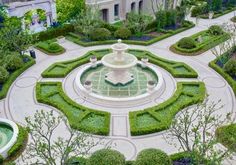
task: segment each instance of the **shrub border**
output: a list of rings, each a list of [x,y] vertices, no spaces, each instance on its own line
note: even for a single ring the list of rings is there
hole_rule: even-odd
[[[36,45],[35,48],[44,53],[48,55],[52,55],[50,56],[56,55],[60,55],[66,52],[66,49],[59,44],[58,44],[62,49],[63,50],[55,53],[52,53],[48,51],[47,50],[40,47]]]
[[[148,41],[139,41],[127,40],[123,40],[122,42],[127,44],[140,45],[147,46],[162,40],[177,34],[190,29],[194,27],[195,25],[192,21],[191,24],[187,27],[183,27],[174,31],[166,33],[166,34],[159,36],[161,37],[156,37]],[[101,41],[85,42],[81,41],[78,36],[77,36],[73,33],[70,32],[65,38],[79,45],[86,47],[90,46],[103,45],[112,44],[117,43],[117,40],[111,40]]]
[[[13,72],[7,80],[3,85],[2,90],[0,92],[0,99],[4,99],[7,95],[9,89],[12,84],[17,78],[19,76],[25,71],[37,62],[32,58],[30,56],[26,56],[31,60],[26,63],[25,64],[23,67]]]
[[[213,39],[201,45],[196,47],[197,48],[189,49],[179,48],[178,43],[179,41],[174,44],[170,47],[170,51],[174,52],[174,53],[182,55],[191,56],[199,55],[218,45],[223,42],[229,39],[229,35],[227,33],[224,33],[224,34],[213,38]],[[204,30],[204,31],[199,32],[189,37],[194,38],[196,38],[195,37],[205,33],[208,30]]]
[[[142,110],[131,112],[129,112],[129,118],[131,135],[134,136],[144,135],[158,132],[168,129],[171,124],[171,121],[166,118],[162,124],[158,125],[158,128],[156,125],[148,127],[143,128],[142,130],[137,128],[136,129],[135,123],[136,117],[142,114],[148,113],[149,114],[158,120],[155,116],[156,116],[153,111],[155,111],[161,109],[170,104],[174,104],[174,102],[178,99],[181,94],[185,94],[183,92],[183,85],[187,84],[192,85],[199,85],[199,90],[200,90],[199,94],[195,95],[194,96],[189,103],[184,104],[179,107],[177,107],[177,110],[178,112],[182,110],[182,109],[194,104],[204,101],[206,93],[206,89],[204,83],[202,82],[178,82],[177,85],[177,89],[173,96],[166,101],[156,106]]]
[[[236,9],[236,7],[231,8],[233,9],[228,9],[226,10],[222,13],[214,14],[213,19],[215,19],[224,15],[228,14],[232,12]],[[199,14],[200,18],[205,19],[209,19],[209,17],[204,15],[205,14],[201,14],[200,16]]]
[[[62,88],[62,83],[60,82],[38,82],[36,86],[36,98],[38,102],[52,106],[56,108],[62,112],[67,118],[71,127],[88,133],[91,133],[99,135],[109,135],[110,127],[110,113],[93,109],[87,108],[81,105],[76,103],[67,96],[64,92]],[[82,114],[79,121],[73,121],[73,120],[66,112],[66,110],[61,107],[55,102],[50,101],[48,98],[41,95],[41,85],[56,85],[58,89],[57,93],[53,92],[48,94],[48,96],[54,94],[58,93],[64,100],[73,106],[78,108],[82,110],[84,114]],[[105,119],[104,126],[101,130],[97,131],[99,130],[90,129],[86,127],[81,127],[79,122],[83,120],[84,118],[85,117],[91,113],[99,115],[104,116]]]
[[[221,68],[217,65],[216,66],[216,62],[218,59],[218,58],[214,60],[209,63],[209,67],[211,67],[213,69],[225,79],[231,87],[234,92],[234,93],[236,97],[236,81]]]

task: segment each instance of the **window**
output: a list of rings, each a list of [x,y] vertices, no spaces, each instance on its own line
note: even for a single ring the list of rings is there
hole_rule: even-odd
[[[115,4],[114,7],[114,16],[117,17],[119,16],[119,4]]]

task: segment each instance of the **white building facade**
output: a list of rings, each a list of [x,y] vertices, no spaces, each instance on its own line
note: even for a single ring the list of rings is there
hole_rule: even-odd
[[[137,12],[143,12],[149,14],[153,14],[153,10],[156,10],[157,3],[160,4],[162,4],[165,8],[166,2],[166,0],[86,0],[86,4],[91,6],[96,5],[98,6],[101,11],[101,16],[103,20],[108,22],[113,23],[120,20],[124,20],[126,17],[127,13],[132,12],[130,11]],[[172,0],[175,2],[173,2],[174,8],[177,4],[178,0]]]

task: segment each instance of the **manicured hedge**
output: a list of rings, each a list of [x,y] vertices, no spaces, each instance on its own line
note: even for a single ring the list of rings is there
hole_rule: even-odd
[[[205,41],[199,44],[197,42],[197,46],[195,48],[191,49],[185,49],[178,46],[178,42],[171,46],[170,49],[172,52],[183,55],[197,55],[201,54],[206,51],[216,46],[222,42],[227,41],[225,40],[229,39],[229,35],[226,33],[225,33],[221,35],[211,35],[211,37]],[[208,32],[208,30],[205,30],[191,36],[189,36],[195,40],[200,36],[203,36],[207,34]]]
[[[223,126],[217,129],[216,132],[216,136],[218,141],[231,150],[235,152],[236,152],[236,122],[235,124],[227,125],[228,126]]]
[[[124,155],[119,152],[115,150],[107,149],[103,149],[99,150],[93,153],[88,160],[86,164],[87,165],[125,165],[125,159]]]
[[[61,54],[65,52],[65,49],[57,43],[56,44],[56,40],[48,40],[46,41],[42,41],[38,43],[35,45],[37,49],[38,49],[43,52],[49,55],[57,55]],[[54,48],[50,47],[53,46],[52,45],[56,47]]]
[[[128,44],[140,45],[144,45],[145,46],[150,45],[157,42],[162,40],[179,33],[189,29],[195,26],[191,21],[187,27],[183,27],[176,30],[170,31],[165,34],[162,35],[154,38],[148,41],[144,41],[126,40],[121,41]],[[87,42],[81,41],[81,37],[78,35],[74,33],[68,33],[67,37],[66,38],[71,41],[82,46],[86,47],[88,46],[103,45],[117,43],[117,40],[111,40],[101,41],[97,41]]]
[[[218,59],[216,59],[214,60],[213,61],[209,63],[209,66],[212,68],[222,76],[229,84],[233,90],[236,97],[236,81],[227,73],[220,67],[216,64],[216,63]]]
[[[213,16],[213,19],[217,18],[229,13],[234,11],[236,8],[234,7],[235,8],[230,8],[221,12],[217,13],[216,12]],[[199,18],[205,19],[209,19],[209,15],[207,14],[208,15],[204,14],[203,14],[199,16],[201,17]]]
[[[189,66],[185,64],[185,63],[172,61],[161,58],[147,51],[130,49],[128,52],[135,55],[138,59],[140,59],[145,56],[149,58],[150,62],[161,67],[162,67],[171,73],[174,77],[179,78],[197,78],[198,74]],[[68,74],[74,69],[79,66],[89,62],[89,58],[92,56],[96,56],[99,60],[100,59],[106,54],[110,53],[112,51],[109,49],[103,49],[101,50],[91,51],[87,53],[83,56],[79,58],[73,60],[62,62],[55,63],[48,68],[42,73],[42,77],[47,78],[62,78],[66,76]]]
[[[129,113],[129,117],[131,133],[132,136],[143,135],[158,132],[168,129],[175,115],[181,110],[189,106],[203,101],[205,97],[206,93],[206,91],[205,86],[203,82],[180,82],[178,83],[177,84],[177,89],[173,96],[169,99],[161,104],[153,107],[138,111],[132,112]]]
[[[60,82],[41,82],[36,84],[36,97],[38,102],[50,105],[58,109],[64,113],[66,115],[70,125],[72,128],[77,129],[84,132],[96,134],[101,135],[108,135],[109,133],[110,117],[110,113],[105,112],[91,109],[85,107],[76,103],[69,98],[64,92],[62,88],[62,83]]]
[[[3,85],[2,90],[0,92],[0,99],[1,99],[5,98],[7,94],[9,89],[12,84],[16,79],[19,76],[26,70],[34,64],[35,64],[35,60],[28,56],[24,56],[26,57],[30,60],[26,63],[25,63],[23,67],[17,70],[10,74],[9,78],[7,80]]]
[[[43,31],[39,33],[33,34],[36,36],[37,36],[38,41],[44,41],[56,38],[60,36],[65,36],[70,32],[74,32],[74,26],[71,24],[67,24],[54,28],[49,28],[48,30],[44,31]]]

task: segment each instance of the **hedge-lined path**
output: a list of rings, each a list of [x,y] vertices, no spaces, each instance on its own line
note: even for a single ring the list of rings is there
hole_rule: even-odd
[[[59,56],[48,56],[36,49],[37,59],[37,63],[21,75],[13,84],[5,100],[0,101],[0,109],[4,108],[4,112],[1,111],[0,116],[8,118],[22,124],[25,124],[24,117],[31,116],[38,110],[43,109],[47,111],[52,109],[59,113],[55,108],[42,104],[37,103],[35,96],[35,89],[36,81],[54,81],[57,79],[51,79],[47,80],[41,78],[41,73],[52,64],[59,61],[63,61],[76,58],[83,55],[90,50],[98,49],[109,48],[109,45],[89,47],[82,47],[74,44],[68,41],[62,44],[67,50],[65,53]],[[169,51],[168,48],[182,37],[191,35],[207,28],[210,20],[200,20],[199,26],[166,39],[147,47],[130,45],[131,49],[140,49],[149,51],[158,56],[176,61],[181,61],[189,65],[196,70],[199,75],[198,81],[202,81],[205,82],[207,90],[211,100],[218,101],[220,98],[225,106],[223,110],[217,113],[225,114],[228,112],[233,112],[235,116],[236,108],[236,100],[232,90],[225,80],[216,72],[208,67],[208,63],[215,58],[210,51],[208,51],[201,55],[193,57],[189,57],[177,55]],[[177,152],[178,150],[166,143],[162,135],[166,133],[165,131],[158,133],[143,136],[133,137],[130,136],[129,123],[127,115],[121,114],[113,114],[111,118],[111,131],[110,136],[106,137],[106,142],[114,148],[123,153],[127,159],[134,159],[139,151],[145,148],[153,148],[153,147],[161,149],[170,154]],[[231,13],[210,21],[215,23],[220,23],[230,19],[233,15],[233,12]],[[66,128],[62,123],[56,133],[56,136],[61,136],[66,137]],[[235,164],[236,159],[230,162],[226,162],[223,164]],[[29,81],[26,86],[21,84],[25,81]],[[185,79],[175,79],[178,81],[185,81]],[[102,146],[97,146],[96,149],[104,147]],[[77,101],[82,103],[83,103],[82,99]],[[75,97],[71,96],[72,100]]]

